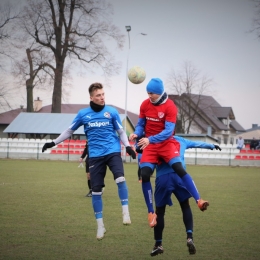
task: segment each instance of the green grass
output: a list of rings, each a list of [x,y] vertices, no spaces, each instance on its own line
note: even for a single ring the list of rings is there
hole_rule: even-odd
[[[2,159],[0,165],[0,259],[106,259],[151,259],[150,252],[154,244],[153,235],[153,229],[149,228],[147,221],[147,212],[140,185],[137,180],[137,164],[125,164],[125,171],[129,191],[130,209],[132,226],[122,226],[121,206],[117,194],[117,187],[113,180],[111,172],[108,172],[105,180],[106,186],[103,197],[104,211],[104,221],[107,231],[105,238],[101,241],[96,241],[96,225],[91,202],[91,198],[84,197],[88,190],[85,172],[83,168],[78,168],[78,162],[23,160],[14,160]],[[197,166],[188,166],[188,170],[194,179],[202,197],[210,201],[210,206],[207,211],[201,212],[197,207],[194,200],[190,200],[194,218],[194,238],[197,251],[196,255],[189,256],[186,246],[186,236],[179,205],[173,196],[174,206],[166,208],[165,224],[163,244],[165,250],[164,254],[156,257],[156,259],[242,259],[259,259],[260,249],[258,242],[260,230],[260,168]]]

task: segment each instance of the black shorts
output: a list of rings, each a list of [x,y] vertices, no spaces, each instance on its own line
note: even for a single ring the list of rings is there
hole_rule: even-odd
[[[104,187],[104,179],[106,174],[106,170],[107,166],[108,166],[114,177],[114,180],[118,178],[119,177],[123,177],[124,175],[123,163],[122,161],[121,154],[122,153],[118,152],[116,153],[112,153],[101,157],[97,157],[89,158],[89,163],[90,177],[92,189],[94,188],[92,187],[100,186]]]
[[[85,161],[86,173],[89,173],[89,160],[88,157]]]

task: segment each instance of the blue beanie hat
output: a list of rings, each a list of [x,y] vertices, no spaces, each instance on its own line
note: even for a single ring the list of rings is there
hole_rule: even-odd
[[[160,95],[163,94],[164,90],[164,88],[162,80],[158,78],[155,78],[151,79],[146,88],[146,89],[148,93],[152,93]]]

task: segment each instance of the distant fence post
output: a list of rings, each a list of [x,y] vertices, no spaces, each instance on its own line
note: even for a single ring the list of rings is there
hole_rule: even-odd
[[[68,154],[67,159],[69,162],[69,154],[70,148],[69,150],[70,146],[70,143],[71,137],[70,137],[68,145]]]
[[[39,143],[37,143],[37,161],[39,158]]]
[[[9,142],[7,142],[7,158],[9,158]]]
[[[197,147],[195,150],[195,165],[197,165]]]
[[[231,148],[229,148],[229,166],[231,166]]]

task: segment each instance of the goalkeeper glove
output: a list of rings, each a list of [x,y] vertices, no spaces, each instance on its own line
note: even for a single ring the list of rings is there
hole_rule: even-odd
[[[214,146],[216,150],[220,150],[221,151],[222,150],[218,145],[214,145]]]
[[[127,146],[126,148],[126,152],[134,159],[136,159],[136,154],[134,150],[133,150],[131,146]]]
[[[143,151],[138,145],[135,150],[136,150],[136,153],[142,154]]]
[[[50,143],[45,143],[42,149],[42,153],[49,148],[51,148],[55,146],[55,143],[53,142],[48,142]]]

